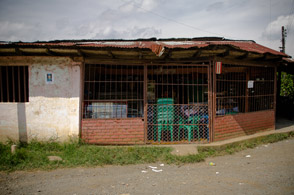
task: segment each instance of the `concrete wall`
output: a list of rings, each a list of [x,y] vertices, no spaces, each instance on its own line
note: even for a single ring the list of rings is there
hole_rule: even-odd
[[[34,138],[41,140],[51,140],[65,141],[72,137],[76,137],[79,135],[80,121],[80,106],[81,84],[81,63],[72,61],[70,58],[64,57],[0,57],[0,65],[29,65],[29,102],[25,103],[0,103],[0,141],[5,141],[8,137],[15,140],[30,140]],[[54,76],[54,80],[52,84],[47,84],[45,79],[46,77],[46,73],[53,73]]]
[[[18,140],[19,138],[19,134],[18,111],[18,103],[0,103],[0,141],[5,141],[9,137],[15,140]],[[22,103],[20,103],[24,106],[26,104]]]

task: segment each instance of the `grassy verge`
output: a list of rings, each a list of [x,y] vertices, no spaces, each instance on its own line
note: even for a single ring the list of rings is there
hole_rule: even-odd
[[[209,147],[205,146],[198,147],[198,152],[201,154],[205,154],[206,157],[213,156],[218,156],[230,154],[233,154],[240,151],[251,148],[254,148],[260,145],[264,144],[273,143],[284,140],[289,138],[293,138],[294,136],[294,132],[290,132],[286,133],[281,133],[273,134],[265,136],[254,138],[247,140],[233,143],[225,145],[219,146],[213,146]]]
[[[290,137],[294,137],[294,132],[287,133],[275,134],[244,141],[219,147],[208,147],[206,146],[198,147],[199,154],[183,156],[177,156],[170,154],[172,149],[168,147],[149,147],[139,146],[119,147],[121,146],[113,147],[88,145],[76,142],[66,143],[46,142],[46,143],[34,141],[28,144],[18,143],[18,148],[15,154],[11,154],[10,148],[13,143],[4,144],[0,143],[0,171],[28,170],[37,169],[50,169],[66,167],[89,166],[116,165],[151,163],[162,161],[169,164],[192,163],[203,161],[207,157],[231,154],[249,148],[253,148],[261,144],[272,143],[286,139]],[[49,161],[47,156],[57,155],[61,157],[64,161]]]

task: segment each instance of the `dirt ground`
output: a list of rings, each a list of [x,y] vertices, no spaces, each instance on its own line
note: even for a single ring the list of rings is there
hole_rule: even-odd
[[[91,168],[83,168],[59,169],[52,171],[14,172],[9,174],[5,173],[0,173],[0,194],[75,194],[149,194],[160,195],[169,194],[243,194],[294,194],[294,139],[289,139],[278,143],[263,145],[253,149],[246,150],[236,154],[219,157],[211,158],[204,162],[195,164],[177,165],[168,165],[160,166],[161,163],[139,165],[121,166],[111,166]],[[154,172],[149,166],[157,167],[158,172]],[[209,165],[209,161],[215,163],[215,166]]]

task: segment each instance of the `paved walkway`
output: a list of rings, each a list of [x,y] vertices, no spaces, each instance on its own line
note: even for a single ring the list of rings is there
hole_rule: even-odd
[[[233,143],[251,139],[263,136],[279,133],[284,133],[294,131],[294,121],[290,121],[285,119],[278,119],[276,125],[276,130],[267,131],[250,135],[243,136],[235,138],[217,142],[214,142],[206,144],[190,144],[170,145],[166,145],[166,146],[174,148],[174,149],[171,154],[178,155],[198,154],[197,148],[197,146],[220,146]]]

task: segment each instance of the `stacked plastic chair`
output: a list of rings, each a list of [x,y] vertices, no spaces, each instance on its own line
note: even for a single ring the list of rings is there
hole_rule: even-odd
[[[171,98],[159,98],[157,101],[157,112],[158,138],[159,143],[161,140],[161,135],[164,130],[170,131],[171,141],[173,141],[173,134],[174,116],[174,100]]]

